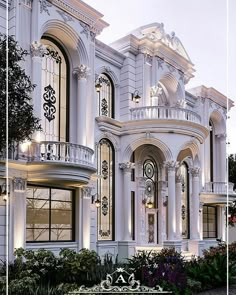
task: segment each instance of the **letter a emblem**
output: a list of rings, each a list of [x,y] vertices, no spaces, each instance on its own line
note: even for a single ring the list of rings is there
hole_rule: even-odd
[[[119,283],[121,281],[124,285],[126,282],[121,274],[120,274],[116,281],[115,282],[115,283]]]

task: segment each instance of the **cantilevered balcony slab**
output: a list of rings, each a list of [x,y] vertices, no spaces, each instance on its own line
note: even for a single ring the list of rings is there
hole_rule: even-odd
[[[40,142],[32,142],[24,146],[20,146],[20,147],[9,162],[10,167],[14,169],[21,169],[27,172],[27,181],[47,184],[48,183],[54,183],[72,186],[76,186],[88,183],[90,177],[96,170],[94,166],[93,159],[94,151],[88,147],[65,142],[45,141]]]
[[[236,198],[236,191],[233,190],[234,184],[230,182],[229,183],[223,182],[210,182],[205,184],[204,188],[202,190],[200,197],[202,202],[209,204],[226,204],[228,199],[229,203],[230,202],[234,201]]]

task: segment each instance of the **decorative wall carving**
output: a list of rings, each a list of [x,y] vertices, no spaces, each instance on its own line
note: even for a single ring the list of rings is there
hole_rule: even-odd
[[[14,192],[25,192],[26,188],[26,186],[27,182],[25,178],[17,177],[15,177],[13,178]]]
[[[67,22],[72,21],[74,21],[73,17],[72,17],[63,11],[59,10],[56,10],[61,17],[62,17],[63,21],[67,23]]]
[[[88,67],[84,65],[80,65],[79,67],[74,68],[73,73],[74,74],[78,76],[76,77],[80,80],[81,79],[87,79],[90,74],[90,70],[89,67]]]
[[[164,69],[163,68],[164,59],[161,58],[157,56],[158,68]]]
[[[42,58],[47,52],[47,50],[46,46],[37,41],[33,41],[35,42],[32,42],[30,49],[31,51],[32,57],[38,57]]]
[[[90,33],[90,26],[87,24],[81,21],[80,20],[80,25],[81,25],[83,29],[80,33],[83,34],[85,34],[87,38],[88,38],[88,37]]]
[[[108,213],[108,204],[109,206],[108,201],[108,199],[105,195],[102,199],[101,206],[102,213],[105,217]]]
[[[103,160],[102,163],[102,173],[103,179],[107,179],[108,177],[108,162],[105,160]]]
[[[46,0],[39,0],[40,6],[40,12],[41,14],[44,10],[49,16],[50,14],[48,8],[49,7],[53,6]]]
[[[159,97],[163,92],[163,90],[160,84],[159,84],[156,86],[151,87],[150,92],[150,96],[153,97]]]

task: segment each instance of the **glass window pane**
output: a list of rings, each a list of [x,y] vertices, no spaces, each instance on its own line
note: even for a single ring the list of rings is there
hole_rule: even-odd
[[[72,240],[72,230],[70,229],[64,229],[59,227],[57,228],[53,228],[51,231],[51,239],[55,241],[60,240],[65,240],[63,241]]]
[[[52,189],[51,192],[51,199],[53,200],[66,201],[70,201],[71,203],[72,199],[72,192],[68,190],[62,190],[56,189]]]
[[[35,227],[37,228],[27,229],[26,231],[27,241],[48,241],[49,239],[49,229],[45,229],[39,228]]]

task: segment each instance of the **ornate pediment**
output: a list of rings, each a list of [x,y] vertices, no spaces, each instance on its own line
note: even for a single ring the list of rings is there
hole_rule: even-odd
[[[175,51],[189,61],[190,61],[190,59],[180,40],[175,34],[175,32],[171,32],[170,34],[167,34],[164,29],[164,24],[162,23],[156,23],[146,28],[141,30],[141,34],[145,37],[153,42],[160,42],[164,44],[170,48]]]

